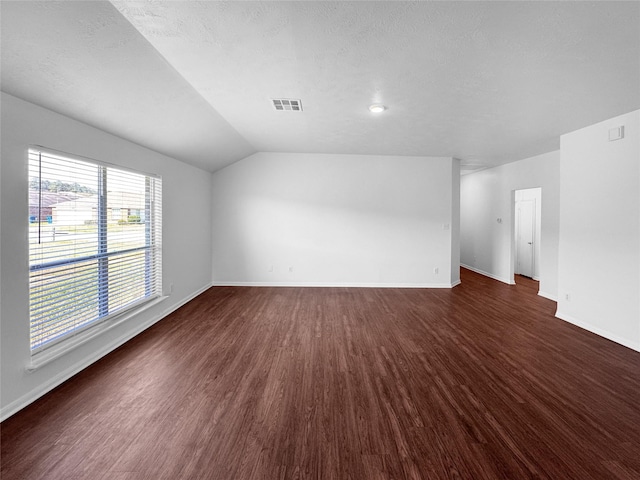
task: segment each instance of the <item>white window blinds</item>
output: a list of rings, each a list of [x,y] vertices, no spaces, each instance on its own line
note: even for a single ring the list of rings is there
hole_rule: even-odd
[[[137,173],[85,159],[32,147],[29,151],[29,243],[31,352],[36,353],[91,327],[161,295],[161,179],[155,176]]]

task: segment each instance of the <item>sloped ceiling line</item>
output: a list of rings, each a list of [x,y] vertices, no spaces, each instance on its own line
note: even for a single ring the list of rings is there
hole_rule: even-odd
[[[640,108],[640,2],[182,2],[113,0],[90,2],[2,2],[2,90],[212,172],[257,151],[428,156],[449,156],[461,159],[463,165],[489,167],[558,149],[561,134]],[[273,110],[270,98],[302,98],[304,111],[294,116]],[[385,113],[374,116],[367,109],[372,102],[387,105]]]

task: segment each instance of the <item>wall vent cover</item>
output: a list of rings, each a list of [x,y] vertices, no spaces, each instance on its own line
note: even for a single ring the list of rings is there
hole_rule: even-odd
[[[272,99],[272,103],[275,109],[279,111],[302,111],[302,104],[300,99]]]

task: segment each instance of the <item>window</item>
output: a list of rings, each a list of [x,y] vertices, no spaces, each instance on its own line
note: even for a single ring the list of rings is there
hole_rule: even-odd
[[[121,208],[112,208],[111,211],[111,217],[112,221],[121,221],[122,219],[122,213]]]
[[[161,179],[155,176],[130,171],[99,162],[33,147],[29,152],[29,259],[30,281],[30,334],[32,355],[57,344],[87,329],[161,295]]]

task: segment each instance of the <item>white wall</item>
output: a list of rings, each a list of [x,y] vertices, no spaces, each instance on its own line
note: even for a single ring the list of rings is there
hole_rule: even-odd
[[[458,264],[452,261],[452,248],[457,243],[458,229],[454,196],[459,178],[457,161],[450,158],[276,153],[258,153],[213,174],[213,277],[216,284],[397,286],[450,287],[458,277]]]
[[[451,179],[452,191],[451,214],[452,219],[451,228],[451,284],[456,285],[460,283],[460,160],[454,159],[452,163],[452,174]]]
[[[561,136],[561,181],[559,291],[557,316],[629,347],[640,350],[640,110]],[[625,126],[625,139],[608,142],[609,128]]]
[[[461,178],[460,238],[461,265],[507,283],[512,283],[513,262],[512,245],[514,226],[514,190],[541,187],[542,191],[541,219],[540,284],[540,295],[553,299],[557,297],[558,234],[559,226],[560,164],[560,151],[554,151],[549,153],[478,172],[465,175]]]
[[[2,93],[1,102],[1,247],[1,380],[0,415],[5,418],[102,356],[140,331],[149,326],[211,284],[211,174],[118,138],[76,121]],[[166,289],[173,283],[173,293],[164,301],[35,371],[29,373],[24,369],[30,362],[28,296],[28,208],[27,149],[29,145],[37,145],[161,175],[163,180],[163,281]]]

